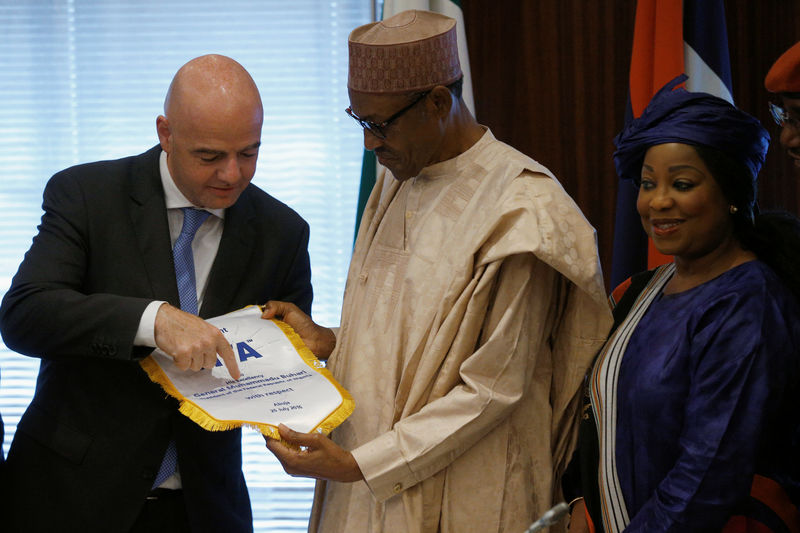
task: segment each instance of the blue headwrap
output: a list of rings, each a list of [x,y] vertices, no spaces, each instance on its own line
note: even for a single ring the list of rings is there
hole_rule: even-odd
[[[682,74],[664,86],[652,99],[640,117],[630,122],[613,140],[617,149],[614,154],[614,161],[619,177],[639,183],[645,153],[650,146],[674,142],[717,149],[744,166],[749,172],[754,183],[764,161],[769,143],[769,135],[757,119],[738,109],[723,99],[705,93],[689,92],[683,89],[673,89],[688,78]]]

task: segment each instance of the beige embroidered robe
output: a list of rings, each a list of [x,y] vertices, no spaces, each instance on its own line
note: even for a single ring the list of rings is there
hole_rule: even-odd
[[[398,532],[522,532],[560,497],[557,479],[569,458],[574,439],[582,378],[611,324],[598,258],[594,231],[548,169],[499,141],[488,131],[473,147],[456,158],[425,168],[419,176],[401,183],[387,173],[378,180],[365,210],[349,272],[338,339],[328,365],[338,380],[355,396],[355,413],[331,435],[336,442],[353,453],[366,479],[356,483],[318,482],[309,530],[325,533]]]

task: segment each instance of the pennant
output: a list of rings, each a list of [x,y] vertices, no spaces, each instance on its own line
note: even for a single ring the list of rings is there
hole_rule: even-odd
[[[150,378],[180,402],[180,411],[206,430],[219,431],[248,426],[271,438],[280,439],[277,427],[282,423],[297,431],[328,433],[342,422],[353,412],[354,402],[349,392],[339,385],[330,373],[305,345],[291,327],[281,321],[262,319],[260,307],[250,306],[207,321],[221,330],[231,345],[241,372],[239,380],[233,380],[219,358],[214,368],[195,371],[178,369],[170,356],[157,349],[140,363]]]

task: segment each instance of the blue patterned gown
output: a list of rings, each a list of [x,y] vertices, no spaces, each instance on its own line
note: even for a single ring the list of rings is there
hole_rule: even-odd
[[[791,449],[798,436],[800,404],[798,377],[800,370],[800,310],[794,298],[769,267],[757,260],[737,267],[704,284],[679,294],[658,296],[636,328],[623,359],[619,375],[616,456],[620,484],[631,521],[626,531],[719,531],[731,514],[738,511],[749,493],[753,472],[776,479],[788,490],[796,505],[800,480],[798,448]]]

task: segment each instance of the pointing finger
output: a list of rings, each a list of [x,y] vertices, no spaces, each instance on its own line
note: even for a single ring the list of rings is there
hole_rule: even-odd
[[[219,335],[220,339],[217,344],[217,352],[223,360],[223,363],[232,377],[237,380],[241,377],[241,375],[236,358],[230,345],[220,331]]]

